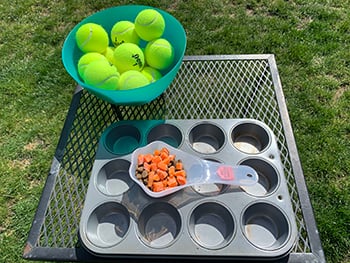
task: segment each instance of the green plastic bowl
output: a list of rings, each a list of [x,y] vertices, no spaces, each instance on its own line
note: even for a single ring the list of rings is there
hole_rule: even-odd
[[[138,105],[148,103],[163,93],[169,86],[175,77],[180,67],[186,48],[186,33],[180,22],[168,13],[162,10],[148,6],[132,5],[126,5],[124,6],[117,6],[100,11],[86,18],[76,25],[68,35],[64,43],[62,51],[62,59],[65,69],[78,84],[96,96],[110,103],[120,105]],[[143,87],[129,90],[105,90],[86,84],[80,77],[78,73],[77,66],[78,60],[84,53],[77,47],[75,39],[75,33],[81,25],[91,22],[99,24],[104,27],[108,34],[109,34],[114,24],[119,21],[128,20],[133,22],[140,11],[151,8],[156,10],[162,14],[166,24],[165,31],[162,37],[168,40],[172,45],[174,49],[174,62],[167,70],[162,72],[163,77],[155,82]],[[141,42],[141,47],[145,47],[148,42]],[[112,43],[110,39],[110,47]]]

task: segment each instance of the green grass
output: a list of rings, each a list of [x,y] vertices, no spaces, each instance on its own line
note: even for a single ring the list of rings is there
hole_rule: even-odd
[[[350,261],[350,54],[350,0],[296,0],[292,1],[272,0],[260,0],[212,1],[208,0],[188,1],[150,1],[134,1],[134,3],[156,6],[168,11],[180,20],[187,32],[188,40],[187,55],[221,54],[248,54],[271,53],[275,54],[301,161],[323,246],[328,262],[346,263]],[[24,246],[66,114],[75,85],[64,69],[61,60],[61,50],[64,39],[73,26],[87,16],[101,9],[115,5],[129,3],[129,1],[60,1],[36,0],[16,1],[3,0],[0,4],[1,13],[0,26],[0,102],[0,262],[20,262]]]

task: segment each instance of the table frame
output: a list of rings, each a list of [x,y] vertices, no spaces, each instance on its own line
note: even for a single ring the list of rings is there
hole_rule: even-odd
[[[302,243],[304,248],[297,248],[286,257],[275,262],[325,262],[325,259],[304,177],[290,120],[274,55],[270,54],[257,55],[185,56],[181,69],[168,91],[159,98],[145,106],[137,106],[138,119],[145,118],[150,114],[146,111],[157,112],[153,117],[163,118],[170,114],[161,112],[161,109],[170,106],[165,102],[182,86],[187,85],[191,80],[184,82],[191,72],[200,72],[202,68],[193,67],[200,65],[207,73],[200,73],[198,80],[202,80],[208,73],[215,74],[215,63],[220,63],[221,70],[219,74],[232,74],[224,71],[231,68],[245,73],[249,80],[251,72],[255,71],[254,78],[259,80],[253,84],[264,82],[263,86],[270,81],[274,99],[278,108],[281,127],[285,140],[284,144],[288,152],[290,168],[296,189],[294,196],[297,204],[295,213],[300,217],[301,231],[300,236],[304,236],[297,242]],[[81,109],[83,101],[87,99],[96,104],[101,113],[97,116],[103,119],[110,119],[104,124],[105,128],[112,122],[130,118],[134,118],[131,107],[110,105],[101,101],[78,86],[73,96],[57,147],[28,237],[22,257],[29,260],[66,261],[99,262],[110,262],[117,259],[96,257],[85,250],[80,243],[76,227],[79,222],[75,219],[73,224],[66,222],[67,225],[73,225],[71,230],[77,237],[67,241],[69,245],[65,246],[55,239],[55,235],[46,232],[58,232],[63,230],[53,230],[48,218],[53,217],[52,221],[56,221],[60,214],[54,215],[51,208],[54,202],[61,203],[57,199],[63,184],[59,179],[65,156],[79,146],[67,149],[74,132],[74,124],[80,116],[86,116],[91,113],[85,109]],[[78,204],[82,204],[86,190],[77,184],[76,189],[81,194]],[[168,261],[179,261],[192,262],[203,258],[184,258],[173,258]],[[117,260],[131,262],[140,258],[133,258],[127,255],[121,255]],[[142,262],[154,262],[165,258],[155,257],[142,258]],[[69,212],[63,212],[62,221],[71,218]],[[251,63],[259,63],[257,69],[253,65],[253,69],[243,63]],[[64,210],[68,204],[69,200],[61,206],[56,209]],[[93,153],[96,149],[96,145],[91,145],[91,149],[85,150]],[[79,167],[74,164],[74,173],[79,174]],[[249,94],[256,96],[257,89],[255,87]],[[96,132],[96,136],[102,132],[104,127]],[[89,165],[83,173],[89,174]],[[88,161],[93,163],[93,154]],[[206,85],[213,80],[205,80]],[[106,111],[110,112],[101,117]],[[268,77],[261,77],[262,73]],[[77,212],[81,208],[74,208]],[[264,69],[260,73],[260,67]],[[217,260],[225,260],[224,257]],[[242,70],[238,68],[242,65]],[[230,261],[235,261],[231,257]]]

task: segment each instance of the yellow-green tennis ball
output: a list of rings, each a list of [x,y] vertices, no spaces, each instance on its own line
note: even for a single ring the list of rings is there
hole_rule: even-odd
[[[145,49],[145,56],[147,64],[152,67],[159,70],[163,70],[167,68],[171,65],[174,60],[174,51],[172,45],[165,39],[157,39],[148,43]]]
[[[86,53],[89,52],[96,52],[101,53],[105,52],[109,42],[108,34],[107,33],[103,27],[97,24],[93,23],[88,23],[81,26],[80,26],[76,33],[75,38],[76,36],[76,42],[80,50],[81,50]]]
[[[114,52],[114,48],[110,47],[107,47],[106,51],[103,53],[102,54],[111,64],[115,65]]]
[[[135,70],[140,71],[143,69],[145,61],[144,54],[140,47],[135,44],[131,43],[123,43],[115,48],[114,52],[115,64],[119,72],[122,73],[129,70]]]
[[[98,88],[110,90],[115,90],[118,88],[118,84],[120,76],[115,66],[111,65],[107,60],[103,61],[104,60],[97,60],[99,61],[94,61],[89,64],[86,68],[84,75],[84,77],[85,83]]]
[[[85,53],[79,60],[77,66],[79,75],[83,80],[84,78],[84,73],[87,66],[89,64],[94,61],[102,60],[107,61],[106,57],[99,53],[95,52]]]
[[[139,71],[134,70],[130,70],[121,74],[119,81],[119,89],[122,90],[126,90],[138,88],[146,85],[150,84],[150,83],[146,76],[145,76]]]
[[[140,72],[144,75],[145,75],[150,82],[151,83],[152,83],[158,80],[162,77],[162,74],[157,70],[151,67],[144,67],[144,69]]]
[[[140,37],[142,39],[146,41],[150,41],[159,38],[163,35],[165,28],[165,21],[162,15],[157,11],[153,9],[145,9],[138,14],[135,19],[135,28],[136,32]]]
[[[129,21],[118,21],[112,28],[110,35],[112,41],[115,47],[123,43],[133,43],[139,45],[140,39],[135,30],[135,28],[134,23],[133,23]]]

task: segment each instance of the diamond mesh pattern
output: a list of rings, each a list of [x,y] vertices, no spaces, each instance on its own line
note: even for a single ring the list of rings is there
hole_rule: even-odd
[[[265,59],[233,60],[202,60],[197,60],[185,60],[177,76],[166,93],[147,105],[139,106],[113,106],[102,101],[84,91],[71,128],[63,156],[46,212],[37,245],[44,247],[61,247],[74,248],[78,242],[77,231],[79,227],[80,213],[82,208],[97,145],[100,136],[104,129],[113,122],[123,119],[143,120],[148,119],[197,119],[252,118],[257,119],[267,124],[274,132],[278,142],[286,176],[299,229],[299,239],[293,252],[311,252],[305,224],[302,214],[288,150],[278,106],[275,95],[275,89],[271,74],[269,62]]]
[[[64,153],[52,192],[49,205],[46,212],[45,220],[43,224],[38,245],[44,247],[74,247],[77,242],[77,233],[80,217],[80,211],[82,208],[96,149],[99,137],[102,131],[112,122],[117,121],[112,108],[109,104],[103,102],[95,97],[83,92],[69,135],[66,145]]]

